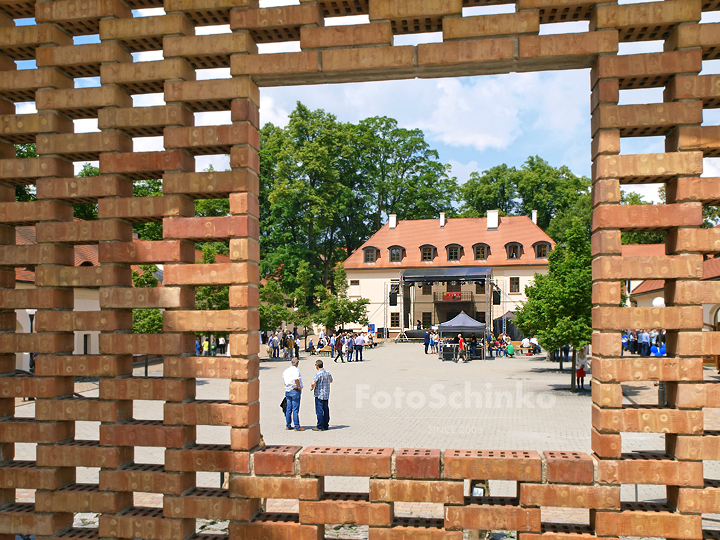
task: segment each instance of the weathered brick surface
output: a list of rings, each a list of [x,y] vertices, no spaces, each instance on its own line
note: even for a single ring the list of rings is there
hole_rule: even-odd
[[[231,520],[229,537],[321,540],[327,523],[369,525],[370,540],[433,539],[460,540],[464,529],[520,531],[522,540],[591,540],[597,537],[654,537],[701,540],[701,513],[720,512],[720,486],[702,478],[703,460],[720,460],[720,433],[704,429],[703,409],[720,407],[720,385],[703,381],[702,357],[720,354],[720,332],[703,332],[702,304],[720,303],[719,282],[702,279],[720,247],[720,232],[702,227],[702,205],[720,205],[720,179],[701,176],[704,157],[720,157],[720,132],[703,110],[720,107],[720,75],[699,75],[704,61],[720,58],[720,24],[696,24],[716,4],[692,0],[620,5],[594,0],[518,0],[515,13],[463,17],[463,9],[479,2],[454,0],[381,0],[260,7],[257,0],[166,0],[165,4],[103,0],[63,0],[43,3],[3,2],[0,8],[0,139],[0,266],[0,354],[0,535],[165,539],[191,537],[198,519]],[[593,304],[591,457],[578,451],[549,452],[325,447],[263,446],[259,421],[260,142],[260,86],[462,76],[590,67],[591,111]],[[668,357],[621,357],[621,330],[666,328]],[[623,280],[664,280],[666,308],[619,308]],[[623,257],[623,231],[665,231],[665,256]],[[634,381],[665,381],[667,406],[623,406],[622,384]],[[620,205],[622,185],[640,183],[666,183],[665,205]],[[620,484],[666,484],[668,504],[620,503]],[[622,438],[628,432],[665,434],[666,453],[622,455]],[[518,481],[518,498],[464,498],[466,481]],[[541,507],[589,508],[590,526],[569,527],[541,522]],[[229,356],[194,357],[195,332],[229,332]],[[229,285],[229,311],[195,310],[195,287]],[[132,334],[131,309],[163,309],[164,334]],[[444,519],[394,518],[395,502],[444,503]],[[325,476],[370,477],[369,493],[324,493]],[[621,154],[625,137],[665,136],[665,153]],[[229,241],[228,261],[197,265],[195,242]],[[195,378],[230,378],[223,400],[195,400]],[[144,264],[163,266],[163,287],[133,288],[130,270]],[[133,355],[162,355],[163,377],[133,377]],[[619,90],[665,87],[662,102],[625,104]],[[226,199],[230,205],[227,216],[195,217],[195,198]],[[74,288],[99,288],[101,311],[74,311]],[[196,425],[226,426],[231,444],[198,444]],[[664,39],[664,52],[618,55],[619,43]],[[195,156],[229,154],[229,171],[195,172]],[[589,20],[588,32],[539,35],[541,24]],[[100,355],[72,355],[79,341],[73,332],[99,332]],[[259,513],[262,499],[300,500],[298,514]],[[132,223],[162,222],[163,240],[133,240]],[[74,398],[74,377],[99,377],[99,398]],[[163,402],[162,419],[134,420],[135,400]],[[395,35],[442,31],[442,42],[395,46]],[[75,245],[98,245],[99,266],[75,266]],[[76,512],[99,512],[99,528],[80,533],[70,527]],[[16,353],[36,353],[35,378],[12,372]],[[133,182],[163,178],[161,196],[133,197]],[[197,473],[229,474],[228,489],[197,488]],[[36,309],[34,333],[15,333],[15,310]],[[299,41],[301,51],[258,55],[258,43]],[[196,126],[194,113],[229,111],[230,124]],[[74,221],[72,204],[97,203],[99,221]],[[137,492],[164,494],[163,509],[132,506]],[[99,440],[74,440],[77,422],[99,422]],[[75,177],[73,162],[99,160],[101,177]],[[14,289],[16,268],[33,269],[37,289]],[[15,245],[15,226],[35,226],[38,245]],[[37,444],[36,462],[14,462],[15,443]],[[75,484],[77,467],[99,467],[99,485]],[[135,447],[165,448],[163,463],[144,464]],[[370,24],[331,26],[324,17],[368,15]],[[15,203],[14,186],[36,184],[37,201]],[[197,80],[197,69],[230,68],[230,79]],[[136,108],[133,96],[162,93],[166,104]],[[34,418],[16,417],[15,399],[34,398]],[[15,159],[14,144],[36,143],[37,159]],[[132,138],[163,137],[163,150],[145,152]],[[98,120],[98,132],[74,132],[75,119]],[[164,6],[166,15],[135,18],[130,10]],[[230,34],[197,35],[199,26],[230,25]],[[35,490],[35,504],[15,504],[16,489]],[[140,63],[131,53],[162,50],[162,57]],[[75,78],[99,77],[100,86],[76,88]],[[72,37],[99,34],[100,43],[75,45]],[[15,104],[34,103],[39,112],[19,115]],[[38,68],[17,70],[16,61],[34,61]],[[35,25],[15,26],[15,19],[34,19]]]

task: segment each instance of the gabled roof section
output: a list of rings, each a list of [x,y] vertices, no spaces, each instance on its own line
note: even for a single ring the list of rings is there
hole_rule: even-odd
[[[547,258],[537,259],[533,250],[526,251],[521,258],[508,260],[505,249],[507,243],[516,242],[522,245],[532,245],[538,242],[546,242],[554,247],[554,241],[526,216],[500,216],[498,229],[487,230],[487,218],[451,218],[446,220],[445,226],[441,228],[439,219],[416,220],[404,220],[398,222],[396,228],[392,229],[386,224],[364,244],[347,258],[344,264],[346,269],[381,268],[411,268],[444,267],[503,266],[548,265]],[[401,263],[391,263],[384,257],[372,264],[364,263],[363,250],[369,246],[377,247],[381,252],[395,245],[402,245],[406,250],[406,255]],[[433,261],[422,261],[420,246],[447,246],[452,244],[464,247],[464,254],[458,261],[447,261],[445,257],[435,257]],[[475,260],[473,247],[478,244],[487,244],[491,249],[487,260]]]

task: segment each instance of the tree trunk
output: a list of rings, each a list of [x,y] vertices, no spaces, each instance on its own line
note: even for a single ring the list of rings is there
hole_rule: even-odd
[[[577,388],[576,385],[576,354],[577,352],[575,347],[573,347],[572,361],[571,370],[571,391],[575,392]]]
[[[562,349],[559,350],[554,352],[553,354],[558,357],[559,357],[559,363],[560,371],[564,370],[563,369],[563,360],[564,356],[562,350]]]

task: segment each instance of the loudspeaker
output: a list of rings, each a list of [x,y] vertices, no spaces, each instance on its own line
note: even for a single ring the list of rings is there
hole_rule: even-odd
[[[396,292],[391,292],[389,295],[389,305],[392,306],[397,306],[398,304],[398,293]]]
[[[493,305],[500,305],[501,303],[501,296],[499,291],[493,291]]]

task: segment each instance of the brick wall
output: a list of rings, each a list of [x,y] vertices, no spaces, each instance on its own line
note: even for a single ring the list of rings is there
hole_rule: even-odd
[[[720,460],[720,436],[703,430],[703,407],[720,407],[720,386],[703,382],[701,355],[720,354],[720,338],[702,330],[702,302],[720,296],[714,282],[701,282],[703,256],[720,252],[717,232],[701,228],[703,205],[720,203],[720,179],[701,177],[704,156],[720,156],[719,127],[702,125],[702,110],[720,106],[720,76],[700,74],[703,61],[720,57],[720,24],[699,24],[702,10],[718,10],[717,1],[677,0],[630,5],[583,0],[516,0],[514,14],[462,17],[462,7],[486,4],[472,0],[405,0],[303,1],[297,5],[264,9],[251,0],[1,0],[0,5],[0,241],[4,264],[0,271],[0,437],[0,536],[18,534],[67,538],[179,539],[193,535],[198,518],[229,520],[231,538],[320,539],[328,522],[370,525],[370,539],[432,538],[461,539],[463,529],[518,530],[521,540],[631,536],[703,539],[701,513],[720,513],[718,482],[703,480],[702,460]],[[592,453],[370,448],[260,447],[258,384],[258,212],[259,88],[265,86],[452,76],[591,67],[594,361]],[[620,357],[620,329],[664,326],[668,331],[667,359]],[[666,308],[619,308],[622,279],[665,279]],[[621,231],[667,230],[666,256],[621,257]],[[622,405],[621,384],[630,381],[667,381],[667,405],[632,407]],[[621,184],[666,183],[667,205],[650,207],[619,206]],[[194,330],[230,331],[230,357],[194,358]],[[230,312],[194,311],[194,287],[230,284]],[[620,503],[620,484],[666,484],[667,504]],[[664,433],[666,453],[623,455],[622,435],[635,432]],[[131,308],[164,308],[164,335],[132,335]],[[132,288],[130,264],[163,264],[164,289],[143,293]],[[517,483],[516,497],[466,497],[463,481],[507,480]],[[542,506],[590,509],[590,527],[542,523]],[[195,265],[194,241],[230,240],[230,263]],[[395,518],[394,502],[431,502],[445,505],[444,520]],[[231,379],[230,400],[195,400],[195,377]],[[665,136],[665,153],[622,156],[622,137]],[[325,476],[370,476],[368,494],[325,492]],[[163,379],[132,376],[132,354],[163,354]],[[72,287],[100,287],[101,312],[72,313]],[[664,88],[663,103],[618,105],[621,89]],[[230,446],[196,444],[196,425],[231,426]],[[229,198],[230,217],[194,217],[193,199]],[[73,355],[73,331],[101,331],[99,356]],[[134,222],[163,222],[163,239],[141,247],[131,241]],[[101,268],[74,268],[70,246],[98,244]],[[393,35],[442,30],[443,42],[393,47]],[[229,153],[231,171],[196,172],[194,157]],[[155,420],[133,419],[133,399],[163,401],[163,417]],[[589,20],[589,32],[539,36],[542,24]],[[619,43],[664,40],[664,52],[618,56]],[[196,488],[196,471],[229,472],[228,489]],[[133,181],[163,178],[162,197],[133,198]],[[75,376],[99,377],[99,398],[73,397]],[[299,514],[263,513],[265,498],[299,499]],[[35,334],[15,334],[15,309],[37,309]],[[37,352],[36,378],[13,374],[17,352]],[[37,291],[14,290],[14,267],[35,267]],[[165,448],[164,466],[134,462],[135,446]],[[73,222],[72,204],[97,201],[99,220],[88,223]],[[230,111],[230,125],[195,126],[194,112]],[[36,225],[38,248],[15,247],[15,225]],[[301,52],[258,55],[257,43],[299,41]],[[74,179],[72,161],[100,160],[100,178]],[[369,14],[370,24],[325,28],[325,17]],[[72,530],[73,513],[99,512],[99,529]],[[79,421],[101,422],[98,440],[77,440],[74,429]],[[135,506],[133,493],[163,493],[163,509]],[[35,419],[15,417],[15,398],[35,397]],[[164,151],[136,151],[133,139],[162,135]],[[231,79],[196,80],[196,69],[230,67]],[[98,485],[75,483],[77,467],[100,467]],[[38,444],[35,462],[14,460],[16,442]],[[17,160],[12,144],[35,142],[40,158]],[[36,185],[37,202],[14,202],[16,185]],[[165,105],[134,107],[134,97],[162,93]],[[75,119],[98,119],[98,132],[75,133]],[[197,27],[230,24],[230,34],[194,35]],[[35,503],[15,503],[17,489],[35,489]],[[138,17],[132,10],[164,7],[165,15]],[[99,77],[99,87],[75,88],[80,77]],[[141,62],[136,53],[162,51],[162,60]],[[101,43],[74,44],[73,37],[97,34]],[[17,104],[35,103],[37,113],[17,115]],[[16,61],[34,61],[35,69],[17,69]],[[35,17],[33,26],[16,26],[16,20]]]

